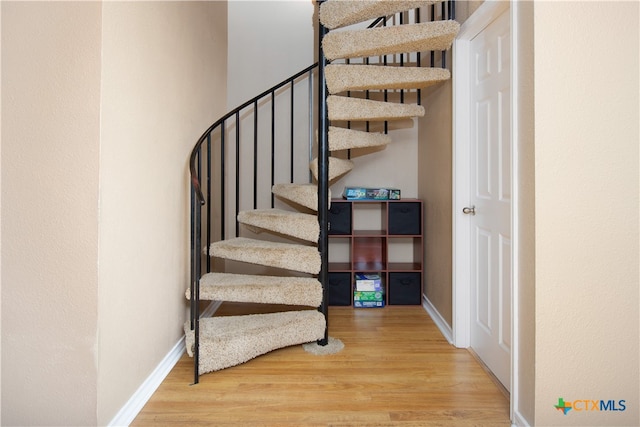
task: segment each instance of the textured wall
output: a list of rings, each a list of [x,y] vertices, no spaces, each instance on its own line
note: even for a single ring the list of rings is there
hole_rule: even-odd
[[[424,201],[425,213],[425,223],[424,228],[427,236],[425,246],[425,274],[423,286],[424,293],[448,324],[452,326],[452,117],[451,80],[423,91],[424,104],[427,116],[419,121],[420,131],[419,135],[418,170],[419,194]]]
[[[188,285],[188,155],[197,138],[226,108],[226,2],[2,2],[2,268],[2,425],[106,425],[181,337],[187,309],[184,292]]]
[[[187,304],[183,293],[188,286],[189,182],[187,175],[189,154],[199,135],[225,111],[226,53],[226,2],[105,2],[103,8],[103,54],[101,116],[99,326],[98,423],[107,423],[182,336]]]
[[[518,151],[519,165],[518,193],[519,199],[519,236],[519,254],[518,300],[513,302],[517,305],[519,315],[518,334],[518,361],[514,369],[518,369],[518,401],[514,403],[514,410],[531,425],[535,425],[535,290],[535,203],[534,96],[533,2],[519,2],[515,7],[514,18],[517,22],[518,39],[514,41],[518,50],[517,77],[518,81],[516,89],[519,101],[518,112],[518,128],[515,143]]]
[[[315,34],[314,19],[314,2],[303,0],[274,1],[250,0],[248,1],[230,1],[228,7],[228,76],[227,80],[228,90],[228,109],[233,108],[315,62],[314,38]]]
[[[537,425],[639,425],[639,282],[639,97],[639,3],[618,1],[613,8],[609,2],[584,2],[578,7],[569,2],[538,2],[534,6],[535,80],[535,170],[536,379],[535,420]],[[561,396],[565,401],[588,400],[626,400],[626,411],[578,411],[582,404],[565,416],[553,407]],[[602,52],[606,52],[606,64],[602,62]]]
[[[2,425],[96,425],[98,286],[98,191],[100,103],[101,4],[96,2],[80,3],[60,3],[2,2],[2,317]]]

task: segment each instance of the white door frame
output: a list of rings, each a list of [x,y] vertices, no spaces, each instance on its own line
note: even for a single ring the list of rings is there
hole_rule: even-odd
[[[511,210],[512,262],[511,343],[511,390],[510,403],[512,421],[518,407],[518,324],[519,320],[518,307],[518,274],[519,270],[518,257],[519,248],[518,219],[518,146],[517,142],[518,128],[517,118],[518,104],[517,7],[518,1],[486,0],[478,9],[462,26],[453,46],[453,178],[453,232],[452,253],[453,269],[452,273],[453,291],[453,344],[457,347],[466,348],[470,346],[470,256],[470,230],[467,217],[462,214],[463,207],[467,206],[471,189],[469,171],[467,167],[469,159],[469,150],[468,128],[470,121],[470,104],[468,100],[469,91],[468,87],[471,65],[468,60],[469,45],[472,39],[505,11],[510,8],[511,54],[511,139],[512,206]]]

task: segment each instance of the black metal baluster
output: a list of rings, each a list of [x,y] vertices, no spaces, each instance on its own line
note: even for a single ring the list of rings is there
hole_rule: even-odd
[[[308,81],[308,124],[309,128],[308,143],[308,160],[311,161],[312,159],[313,144],[314,138],[314,99],[313,95],[314,91],[313,70],[310,70],[307,77]],[[311,170],[309,170],[308,175],[308,179],[310,183],[313,180]]]
[[[199,319],[200,315],[199,294],[199,283],[201,272],[201,205],[195,206],[195,246],[197,251],[194,262],[194,269],[196,273],[195,288],[192,301],[193,307],[192,312],[194,317],[192,321],[194,325],[194,347],[193,351],[194,357],[194,384],[197,384],[199,380]],[[197,155],[197,173],[198,179],[201,175],[201,148]]]
[[[400,103],[403,104],[404,102],[404,89],[400,89]],[[404,13],[400,12],[399,15],[399,19],[400,25],[403,25],[404,21]],[[404,53],[400,53],[400,67],[404,67]]]
[[[366,132],[369,132],[370,130],[370,121],[367,120],[365,126]],[[370,98],[370,92],[371,91],[367,90],[365,92],[365,97],[368,101]],[[368,56],[366,59],[365,57],[365,65],[369,65],[370,61]]]
[[[419,50],[416,54],[416,65],[417,67],[421,67],[421,53]],[[415,23],[420,23],[420,8],[416,8],[415,11]],[[417,104],[421,106],[421,90],[419,87],[416,94],[417,98]]]
[[[239,203],[240,163],[240,128],[239,111],[237,111],[235,115],[236,133],[236,159],[235,194],[235,219],[237,217],[239,210]],[[239,237],[239,225],[236,219],[235,221],[235,237]]]
[[[225,170],[226,166],[225,157],[225,146],[226,124],[226,120],[222,120],[220,129],[221,135],[221,142],[220,153],[221,157],[220,174],[220,206],[221,224],[221,240],[225,240],[226,208],[225,197],[224,197],[226,185],[225,175],[226,176]],[[209,252],[208,254],[209,258],[210,258]]]
[[[257,99],[254,103],[254,127],[253,144],[254,148],[253,155],[253,191],[253,209],[257,209],[257,194],[258,172],[258,104]]]
[[[207,223],[206,230],[207,235],[206,242],[206,251],[207,255],[206,262],[206,271],[207,273],[211,272],[211,258],[209,255],[209,249],[211,242],[211,209],[212,205],[211,200],[211,178],[212,174],[211,155],[211,131],[207,136],[207,199],[206,208],[207,214],[206,225]]]
[[[199,345],[200,339],[199,335],[200,307],[199,300],[200,302],[200,268],[201,270],[200,262],[201,258],[200,251],[201,239],[200,235],[201,231],[201,208],[199,205],[196,210],[196,243],[198,251],[195,262],[196,264],[196,269],[198,276],[195,285],[195,293],[193,301],[195,302],[194,317],[195,315],[194,338],[194,347],[193,351],[194,357],[194,384],[199,383]]]
[[[433,3],[430,7],[430,13],[431,17],[430,21],[432,22],[435,21],[435,6]],[[430,52],[430,66],[433,67],[435,66],[435,53],[432,49]]]
[[[446,20],[446,6],[447,8],[446,2],[442,2],[441,5],[441,12],[442,16],[441,18],[443,21]],[[441,62],[442,62],[441,66],[442,68],[446,68],[446,50],[441,51]]]
[[[388,130],[389,124],[389,123],[386,119],[384,122],[384,134],[388,134],[389,128]],[[388,89],[384,89],[384,93],[383,98],[384,98],[384,102],[388,102]],[[383,54],[383,65],[386,66],[388,65],[388,57],[386,53],[384,56]],[[385,16],[382,21],[382,26],[385,27],[387,26],[387,17]]]
[[[290,108],[290,154],[291,152],[290,159],[290,178],[291,182],[294,182],[294,81],[292,78],[291,83]]]
[[[195,292],[197,277],[195,261],[198,252],[196,244],[195,227],[196,229],[196,219],[195,214],[196,210],[199,206],[196,201],[195,187],[192,182],[191,187],[191,193],[190,197],[191,207],[190,218],[191,222],[190,227],[190,242],[191,246],[190,251],[191,260],[190,265],[191,274],[190,287],[190,329],[194,331],[195,325]]]
[[[275,183],[275,93],[273,90],[271,93],[271,188]],[[274,208],[274,195],[275,194],[271,193],[271,207]]]
[[[347,58],[345,62],[346,65],[349,65],[351,63],[351,59],[349,58]],[[350,129],[351,129],[351,121],[347,121],[347,128]],[[347,97],[351,97],[351,90],[347,91]],[[351,151],[349,150],[348,150],[349,152]]]

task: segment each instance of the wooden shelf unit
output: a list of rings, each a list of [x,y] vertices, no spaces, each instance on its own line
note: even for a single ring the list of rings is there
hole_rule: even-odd
[[[356,273],[374,273],[379,274],[385,289],[385,305],[418,305],[422,303],[423,259],[423,202],[418,199],[384,200],[354,200],[332,199],[329,215],[329,305],[353,305],[353,296]]]

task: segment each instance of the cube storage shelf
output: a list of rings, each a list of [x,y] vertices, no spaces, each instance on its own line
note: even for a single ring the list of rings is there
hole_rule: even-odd
[[[329,240],[330,252],[328,281],[329,293],[329,305],[354,306],[355,273],[376,273],[380,275],[385,289],[385,305],[420,305],[422,300],[423,254],[423,202],[418,199],[386,200],[355,200],[333,199],[329,213]]]

